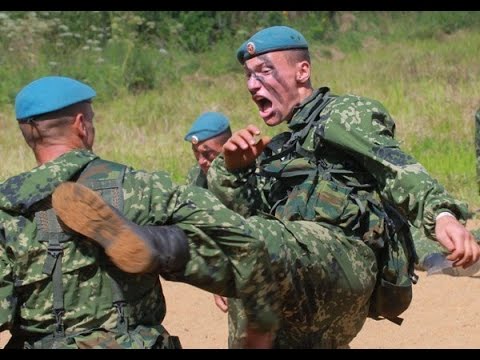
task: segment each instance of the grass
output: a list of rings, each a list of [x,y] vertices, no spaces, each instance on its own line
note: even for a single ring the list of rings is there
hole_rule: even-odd
[[[396,121],[398,138],[404,149],[416,158],[455,196],[470,203],[472,209],[480,206],[475,170],[474,135],[474,113],[480,106],[480,68],[478,64],[478,50],[480,46],[480,33],[471,20],[475,16],[480,21],[479,13],[446,15],[373,13],[355,14],[351,31],[339,32],[333,41],[310,40],[313,65],[313,83],[315,87],[329,86],[335,94],[351,93],[377,99],[384,103]],[[111,44],[104,49],[105,64],[95,64],[93,60],[83,61],[81,53],[76,53],[78,58],[70,68],[67,63],[60,63],[58,71],[68,76],[86,73],[99,94],[95,104],[97,135],[95,150],[101,156],[147,170],[163,169],[171,173],[175,181],[182,182],[194,160],[189,144],[182,139],[193,120],[203,111],[222,111],[230,117],[234,130],[254,122],[270,135],[283,131],[284,127],[272,129],[264,126],[247,92],[241,67],[235,62],[234,53],[237,45],[225,42],[213,44],[211,50],[203,55],[186,53],[173,49],[161,54],[151,49],[142,53],[141,46],[135,47],[135,63]],[[13,96],[20,87],[37,76],[46,75],[48,66],[41,62],[37,68],[26,68],[19,79],[5,69],[0,71],[5,79],[0,96],[0,124],[2,128],[0,181],[36,165],[33,156],[23,142],[13,114]],[[136,77],[151,76],[150,88],[132,92],[120,82],[133,67]]]

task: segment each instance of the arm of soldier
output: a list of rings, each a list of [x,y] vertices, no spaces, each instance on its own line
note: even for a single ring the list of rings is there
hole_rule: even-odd
[[[2,230],[0,227],[0,331],[8,330],[12,327],[16,311],[16,303],[14,289],[13,266],[12,260],[8,254],[4,235]]]
[[[261,199],[261,191],[262,185],[255,174],[256,168],[256,160],[270,140],[267,136],[256,140],[260,133],[259,129],[252,125],[250,125],[245,129],[240,130],[234,133],[230,139],[223,146],[223,153],[218,156],[212,163],[207,175],[209,190],[217,196],[224,205],[245,217],[254,215],[260,210],[263,203]]]
[[[255,126],[250,124],[244,129],[235,132],[227,141],[223,146],[223,152],[225,160],[225,166],[230,171],[236,171],[250,167],[254,165],[256,160],[270,141],[268,136],[259,137],[261,133],[259,129]]]
[[[453,261],[455,266],[459,266],[468,267],[480,259],[480,247],[471,233],[453,216],[446,215],[437,217],[435,229],[435,235],[438,242],[444,246],[450,253],[447,259]]]
[[[190,185],[194,185],[197,177],[200,170],[198,166],[196,165],[194,165],[194,166],[190,168],[188,172],[186,177],[185,184]]]
[[[394,123],[387,111],[380,103],[372,101],[369,105],[363,100],[361,105],[356,104],[356,117],[350,122],[342,120],[342,111],[333,112],[324,132],[326,140],[331,141],[346,150],[372,174],[378,182],[382,195],[397,205],[413,224],[419,227],[423,226],[426,232],[431,238],[436,239],[445,247],[449,243],[456,243],[457,252],[451,254],[462,266],[471,263],[470,259],[477,256],[469,251],[477,253],[477,247],[471,243],[471,236],[463,225],[468,217],[468,209],[466,204],[453,198],[448,193],[438,181],[432,178],[423,166],[411,156],[401,150],[398,143],[394,138]],[[437,224],[436,219],[437,215],[446,211],[452,213],[460,222],[449,221],[436,231]],[[447,246],[448,251],[453,251],[452,246]],[[440,234],[440,239],[435,235]]]
[[[230,209],[245,217],[254,216],[262,206],[261,195],[261,186],[255,173],[255,166],[237,171],[228,171],[226,168],[223,154],[219,154],[212,163],[207,174],[208,188],[222,203]]]

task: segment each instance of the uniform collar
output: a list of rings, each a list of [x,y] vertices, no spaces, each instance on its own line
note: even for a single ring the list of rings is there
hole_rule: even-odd
[[[311,114],[315,109],[317,104],[321,103],[329,92],[331,90],[327,87],[321,87],[321,88],[314,90],[312,94],[294,108],[292,118],[289,122],[288,126],[291,130],[295,131],[302,127],[306,125],[308,119]]]

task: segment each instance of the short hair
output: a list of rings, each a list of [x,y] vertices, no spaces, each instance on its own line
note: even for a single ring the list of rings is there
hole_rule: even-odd
[[[309,51],[308,49],[294,49],[290,50],[286,50],[286,58],[289,64],[293,65],[294,64],[303,61],[311,62]]]

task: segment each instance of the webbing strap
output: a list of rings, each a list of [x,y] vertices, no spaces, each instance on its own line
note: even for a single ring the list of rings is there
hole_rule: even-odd
[[[99,191],[103,199],[112,206],[121,211],[123,208],[123,179],[126,168],[124,165],[97,158],[87,165],[87,166],[78,179],[77,182],[81,183],[95,191]],[[110,274],[111,289],[112,293],[112,305],[116,310],[118,315],[117,330],[121,333],[128,333],[127,303],[120,285]],[[108,179],[102,178],[105,173],[110,174]]]
[[[53,296],[53,313],[56,321],[54,335],[56,337],[61,337],[65,336],[63,321],[64,307],[62,273],[62,263],[63,247],[58,238],[53,236],[49,239],[47,251],[47,257],[44,264],[43,273],[52,276]]]
[[[293,133],[289,139],[282,145],[282,150],[278,153],[271,156],[261,161],[260,166],[270,163],[275,160],[282,158],[290,154],[294,151],[301,155],[302,157],[306,157],[313,160],[313,154],[303,149],[301,145],[299,140],[303,140],[308,134],[311,128],[318,123],[324,120],[326,117],[321,117],[317,119],[318,114],[335,98],[331,97],[327,94],[325,94],[325,98],[323,100],[319,105],[312,113],[307,121],[307,124],[301,131]],[[285,133],[281,135],[284,136]]]
[[[111,282],[112,300],[112,304],[115,308],[117,312],[118,317],[117,324],[117,328],[119,332],[124,333],[128,333],[128,319],[126,311],[127,311],[127,303],[120,285],[114,278],[111,274],[109,277]]]
[[[65,333],[63,319],[64,311],[64,296],[62,278],[62,262],[63,248],[62,243],[71,240],[71,235],[65,233],[59,223],[55,213],[51,206],[51,202],[49,198],[49,201],[45,201],[33,208],[38,228],[36,237],[38,241],[48,241],[47,255],[42,272],[52,277],[53,297],[53,313],[56,321],[53,337],[64,337]],[[124,165],[118,164],[100,159],[95,159],[87,165],[80,175],[77,181],[95,190],[100,191],[103,198],[110,204],[119,210],[123,209],[123,193],[122,186],[124,173],[126,169]],[[125,314],[126,303],[120,285],[111,277],[111,281],[113,300],[113,305],[117,310],[119,315],[118,326],[119,331],[126,332],[128,328],[127,318]],[[107,173],[110,179],[104,178]]]
[[[64,337],[65,335],[63,320],[64,310],[63,288],[62,277],[62,260],[63,248],[58,254],[52,276],[53,294],[54,303],[53,305],[53,309],[56,323],[54,337]],[[61,243],[57,245],[61,247]]]

